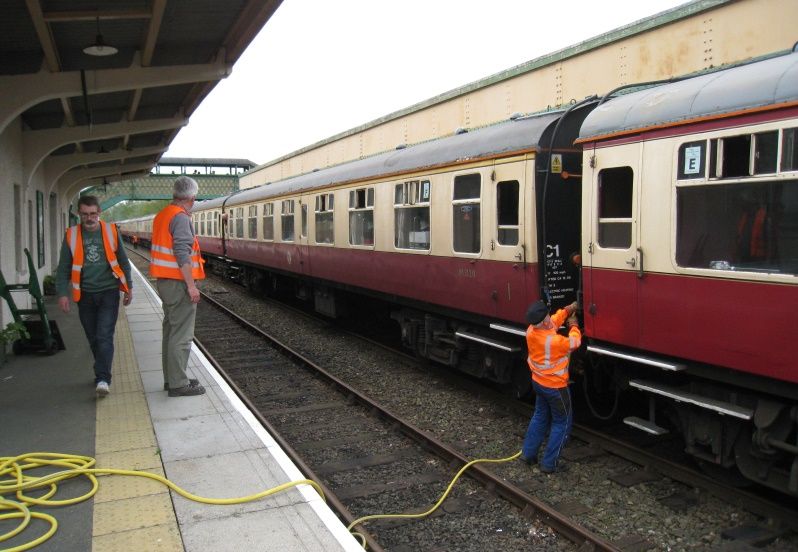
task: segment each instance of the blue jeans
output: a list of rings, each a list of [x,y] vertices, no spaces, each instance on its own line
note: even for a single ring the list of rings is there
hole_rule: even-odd
[[[549,433],[548,441],[539,465],[546,470],[554,470],[563,447],[567,441],[571,430],[573,420],[571,399],[568,387],[554,389],[545,387],[533,381],[533,386],[536,396],[535,409],[526,433],[522,449],[522,456],[531,462],[535,462],[540,447],[547,433]]]
[[[111,371],[114,352],[114,334],[118,315],[120,299],[120,293],[118,288],[94,293],[82,292],[80,301],[78,303],[79,317],[94,357],[95,384],[101,381],[111,383]]]

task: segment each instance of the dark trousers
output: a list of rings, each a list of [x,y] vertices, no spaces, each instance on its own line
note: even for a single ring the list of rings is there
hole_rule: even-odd
[[[111,372],[114,353],[114,337],[120,302],[120,293],[118,288],[94,293],[82,292],[80,301],[78,303],[79,317],[94,357],[95,384],[101,381],[111,383]]]
[[[571,399],[568,387],[558,388],[547,388],[533,381],[533,386],[536,396],[534,413],[530,421],[522,448],[522,455],[527,459],[533,462],[538,458],[538,452],[548,432],[548,441],[542,456],[538,461],[539,465],[545,469],[550,470],[555,470],[562,449],[568,439],[571,429],[573,420]]]

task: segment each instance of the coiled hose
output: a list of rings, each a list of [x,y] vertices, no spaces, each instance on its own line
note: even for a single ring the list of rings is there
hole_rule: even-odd
[[[39,537],[26,543],[0,552],[18,552],[31,549],[46,541],[57,531],[58,521],[51,515],[29,510],[31,505],[46,507],[64,506],[79,503],[92,497],[100,489],[96,475],[114,475],[144,477],[158,481],[189,500],[207,504],[220,505],[238,504],[257,500],[303,484],[311,485],[324,500],[323,490],[315,481],[307,479],[288,482],[252,495],[234,498],[210,498],[198,496],[183,489],[162,476],[144,471],[103,468],[95,468],[96,461],[93,457],[45,452],[35,452],[12,457],[0,457],[0,520],[21,518],[19,526],[4,534],[0,534],[0,543],[20,534],[34,518],[44,520],[50,523],[49,531]],[[477,463],[500,463],[518,459],[520,451],[512,456],[500,459],[478,459],[470,461],[459,470],[441,497],[427,512],[416,514],[380,514],[361,517],[350,524],[347,529],[366,547],[365,538],[352,529],[367,520],[394,518],[417,519],[428,516],[438,509],[450,493],[455,483],[468,468]],[[91,489],[81,496],[62,500],[50,500],[58,492],[57,483],[81,476],[87,477],[91,484]],[[26,471],[47,467],[65,468],[61,471],[42,476],[26,475]],[[50,488],[45,494],[39,497],[27,496],[26,492],[42,488]],[[5,495],[14,495],[18,501],[5,499]]]
[[[0,535],[0,543],[18,534],[26,528],[32,518],[43,519],[51,524],[50,529],[41,537],[19,546],[2,551],[5,552],[16,552],[30,549],[49,539],[55,532],[58,524],[55,518],[47,514],[30,511],[29,505],[50,506],[63,506],[78,503],[90,498],[98,491],[99,486],[96,475],[118,475],[144,477],[158,481],[187,499],[207,504],[228,505],[254,501],[302,484],[312,485],[324,500],[324,495],[320,486],[314,481],[306,479],[288,482],[267,490],[247,496],[235,498],[208,498],[195,495],[181,488],[162,476],[143,471],[97,468],[93,468],[96,462],[93,457],[43,452],[25,454],[14,457],[0,457],[0,512],[4,510],[16,510],[16,512],[0,514],[0,520],[18,518],[22,518],[20,524],[10,532]],[[65,500],[49,500],[56,493],[58,482],[85,475],[91,483],[91,489],[83,495]],[[27,476],[24,471],[47,466],[61,467],[65,470],[39,477]],[[25,492],[46,487],[50,489],[42,496],[37,498],[26,495]],[[5,494],[15,494],[18,502],[4,499]]]

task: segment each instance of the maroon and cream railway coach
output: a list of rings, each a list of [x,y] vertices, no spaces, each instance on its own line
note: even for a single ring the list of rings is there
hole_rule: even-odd
[[[705,464],[739,469],[746,478],[798,496],[798,314],[798,54],[793,53],[629,93],[586,99],[562,110],[522,117],[297,176],[196,204],[191,217],[209,268],[235,277],[254,289],[290,288],[328,316],[359,309],[358,295],[376,297],[390,303],[405,345],[421,356],[514,388],[521,395],[529,389],[524,340],[526,306],[543,296],[555,309],[578,299],[586,335],[584,394],[595,415],[602,404],[612,413],[638,408],[646,417],[626,416],[625,423],[652,433],[675,431],[685,436],[687,451]]]

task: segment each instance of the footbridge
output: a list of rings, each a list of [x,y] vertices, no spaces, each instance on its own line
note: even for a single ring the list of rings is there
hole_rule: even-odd
[[[181,158],[175,157],[161,159],[148,174],[115,182],[111,185],[106,181],[102,184],[82,190],[81,195],[96,195],[100,201],[101,209],[106,210],[122,201],[139,200],[156,200],[171,199],[173,182],[180,175],[189,176],[197,181],[199,185],[198,199],[202,200],[227,195],[239,189],[239,175],[255,167],[255,163],[245,159],[213,158]]]

